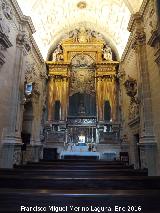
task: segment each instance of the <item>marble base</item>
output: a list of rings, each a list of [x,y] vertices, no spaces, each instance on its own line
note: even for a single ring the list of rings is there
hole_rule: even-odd
[[[34,144],[29,144],[26,146],[26,150],[22,152],[23,164],[26,164],[28,162],[39,162],[40,159],[43,159],[43,148],[41,143],[36,143]]]
[[[144,169],[142,168],[147,168],[148,170],[148,175],[151,176],[155,176],[156,174],[156,164],[157,148],[157,144],[155,143],[140,143],[138,144],[140,148],[140,154],[141,168]]]
[[[2,140],[1,148],[0,167],[1,168],[13,168],[13,165],[17,165],[21,164],[22,159],[21,150],[22,143],[20,138],[16,137],[6,137],[6,138]]]

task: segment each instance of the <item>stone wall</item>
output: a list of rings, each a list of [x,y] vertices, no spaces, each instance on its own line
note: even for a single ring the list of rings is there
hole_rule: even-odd
[[[146,167],[149,169],[149,174],[152,175],[160,174],[159,160],[160,132],[160,106],[159,108],[160,96],[159,92],[160,90],[159,61],[159,34],[158,15],[156,11],[156,0],[144,0],[141,7],[139,12],[132,15],[129,23],[128,28],[131,34],[124,52],[122,58],[120,70],[121,76],[121,86],[122,90],[121,95],[123,113],[122,117],[124,122],[123,123],[123,133],[127,135],[128,142],[130,145],[130,157],[131,163],[134,163],[135,167],[139,167],[139,157],[142,169]],[[133,97],[127,97],[126,88],[123,88],[123,83],[128,79],[128,75],[137,81],[137,94]],[[137,112],[137,119],[136,116],[131,119],[130,120],[128,116],[130,112],[128,109],[130,109],[130,103],[128,100],[132,98],[135,99],[139,109]],[[135,136],[139,135],[139,141]]]
[[[0,98],[0,136],[1,152],[0,167],[12,167],[14,163],[19,164],[21,160],[21,149],[22,143],[21,136],[21,132],[23,128],[24,117],[23,116],[25,106],[29,101],[32,105],[33,111],[31,139],[31,144],[33,149],[38,146],[41,147],[40,136],[41,122],[42,114],[45,103],[45,92],[46,70],[43,59],[33,37],[35,30],[30,17],[23,15],[20,8],[15,0],[2,0],[0,3]],[[26,97],[25,92],[25,83],[28,83],[33,81],[33,91],[30,96]],[[36,162],[40,156],[34,156]]]

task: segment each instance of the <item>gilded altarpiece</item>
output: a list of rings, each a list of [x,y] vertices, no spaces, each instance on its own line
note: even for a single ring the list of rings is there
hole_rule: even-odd
[[[117,108],[116,105],[117,96],[116,85],[116,68],[118,63],[117,61],[113,61],[111,57],[105,58],[111,53],[106,51],[105,44],[104,40],[87,34],[87,31],[84,29],[80,29],[79,34],[78,32],[77,37],[73,36],[63,40],[53,55],[53,61],[46,61],[49,69],[48,96],[48,120],[54,120],[54,104],[56,100],[59,100],[61,104],[61,112],[60,121],[66,121],[67,119],[69,103],[69,96],[70,96],[77,92],[91,94],[96,96],[96,103],[97,121],[104,121],[104,102],[109,101],[111,108],[111,120],[116,121]]]

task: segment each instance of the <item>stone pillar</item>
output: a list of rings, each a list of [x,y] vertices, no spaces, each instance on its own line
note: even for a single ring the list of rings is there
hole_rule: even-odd
[[[143,20],[140,14],[138,13],[137,13],[133,15],[133,21],[132,26],[130,30],[133,33],[134,37],[133,48],[135,49],[137,58],[138,70],[140,78],[139,80],[140,90],[140,141],[139,141],[141,160],[141,164],[142,168],[148,168],[149,172],[149,175],[155,175],[156,171],[156,144],[157,146],[155,139],[152,112],[151,94],[150,89],[150,83],[149,76],[148,63],[146,47],[146,36],[144,31]]]
[[[22,100],[21,99],[23,95],[24,92],[22,87],[23,87],[21,80],[22,80],[22,73],[24,70],[24,58],[26,54],[30,49],[30,47],[26,39],[26,36],[24,32],[20,32],[17,36],[16,41],[16,50],[15,63],[13,73],[13,85],[11,94],[11,98],[10,119],[10,124],[9,128],[5,130],[3,135],[1,148],[2,156],[0,167],[7,168],[11,168],[15,164],[20,164],[21,160],[21,147],[22,143],[21,138],[21,128],[22,122],[21,124],[22,119],[21,118],[23,109],[23,105],[21,104]]]

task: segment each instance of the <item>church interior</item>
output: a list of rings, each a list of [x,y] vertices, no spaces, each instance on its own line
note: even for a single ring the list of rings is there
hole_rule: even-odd
[[[40,0],[0,0],[0,201],[0,212],[38,211],[34,209],[26,209],[36,204],[44,207],[39,211],[60,212],[133,212],[158,213],[160,209],[158,198],[160,194],[160,85],[160,0]],[[115,202],[121,208],[116,211]],[[68,206],[68,201],[72,206]]]

